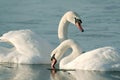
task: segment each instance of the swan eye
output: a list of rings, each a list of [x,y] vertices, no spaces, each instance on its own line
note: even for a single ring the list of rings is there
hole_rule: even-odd
[[[82,23],[82,20],[80,19],[75,18],[75,23],[80,22],[78,23]]]

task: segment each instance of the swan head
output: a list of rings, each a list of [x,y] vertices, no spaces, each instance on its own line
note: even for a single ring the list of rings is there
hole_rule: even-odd
[[[62,58],[63,54],[69,49],[72,49],[71,53],[72,55],[71,61],[74,57],[75,58],[81,54],[82,53],[80,48],[77,42],[71,39],[66,39],[68,40],[63,41],[60,45],[51,52],[51,68],[54,69],[55,67],[55,65],[57,62],[58,61]],[[65,60],[65,58],[61,60],[60,63],[62,63],[62,60]],[[67,60],[70,61],[70,60],[71,59]]]
[[[55,54],[53,54],[51,58],[51,68],[54,69],[55,69],[55,64],[57,63],[57,59],[55,58]]]
[[[55,65],[57,62],[62,56],[62,54],[58,54],[58,53],[62,53],[60,48],[58,47],[52,51],[51,56],[51,68],[54,69],[55,69]]]
[[[68,11],[65,15],[66,15],[67,21],[71,22],[72,24],[76,25],[81,32],[84,32],[84,30],[81,25],[82,23],[82,21],[77,13],[72,11]]]

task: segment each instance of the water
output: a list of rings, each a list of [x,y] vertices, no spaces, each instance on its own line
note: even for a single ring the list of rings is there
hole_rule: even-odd
[[[0,80],[119,80],[120,78],[120,72],[105,72],[89,71],[84,71],[80,70],[74,71],[56,71],[56,73],[53,72],[49,70],[48,71],[49,67],[48,66],[50,65],[24,65],[8,64],[3,64],[5,65],[0,65]]]
[[[79,32],[79,31],[74,25],[70,24],[69,31],[69,38],[76,40],[80,45],[83,50],[86,51],[98,48],[99,47],[108,46],[112,46],[119,49],[120,41],[120,27],[119,29],[120,23],[120,1],[118,0],[79,0],[75,1],[73,0],[69,1],[65,0],[50,0],[52,1],[43,0],[0,0],[0,35],[12,30],[29,29],[30,29],[35,32],[42,37],[46,39],[55,47],[59,44],[59,41],[57,35],[57,30],[59,21],[61,17],[66,11],[71,10],[76,11],[81,17],[83,22],[82,25],[85,31],[84,33]],[[46,69],[49,68],[49,65],[32,65],[20,66],[13,68],[9,68],[1,65],[0,72],[0,79],[3,80],[31,80],[52,80],[50,77],[50,71]],[[115,72],[115,73],[108,72],[107,74],[103,73],[98,74],[99,77],[100,74],[100,78],[101,80],[101,75],[104,80],[112,79],[114,80],[120,78],[119,73]],[[57,79],[59,80],[70,80],[64,76],[59,78]],[[95,77],[99,79],[97,76],[97,72],[94,77],[95,80],[97,79]],[[28,71],[26,75],[25,76],[24,72],[26,70]],[[94,73],[90,73],[86,75],[93,74]],[[60,72],[56,72],[61,74],[61,70]],[[24,77],[21,77],[21,75],[24,75]],[[57,77],[56,74],[55,77]],[[111,75],[106,75],[109,74]],[[90,79],[92,78],[87,78]]]

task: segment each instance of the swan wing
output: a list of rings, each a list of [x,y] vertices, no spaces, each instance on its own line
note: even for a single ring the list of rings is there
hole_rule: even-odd
[[[119,68],[120,66],[120,61],[119,59],[120,55],[117,51],[117,50],[111,47],[102,47],[104,48],[100,48],[90,51],[89,51],[79,56],[75,59],[66,65],[65,64],[65,68],[75,69],[90,70],[102,70],[100,71],[109,70],[107,71],[112,70],[120,70]]]

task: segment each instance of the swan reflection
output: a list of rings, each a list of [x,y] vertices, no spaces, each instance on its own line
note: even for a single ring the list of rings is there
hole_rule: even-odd
[[[51,78],[50,76],[51,80],[77,80],[73,77],[75,76],[73,76],[69,73],[65,71],[60,70],[62,71],[57,71],[54,69],[52,70],[51,71]]]
[[[108,70],[108,72],[100,71],[87,71],[81,70],[78,70],[74,71],[56,71],[56,73],[52,73],[51,71],[51,80],[119,80],[120,78],[120,72],[115,71],[111,72],[113,71],[109,72]]]
[[[71,70],[72,71],[64,70],[59,70],[59,69],[55,71],[56,70],[48,70],[48,66],[50,65],[26,65],[10,64],[7,63],[5,64],[6,63],[0,65],[0,80],[120,80],[120,72],[107,72],[91,71],[85,71],[77,70],[73,71]]]

